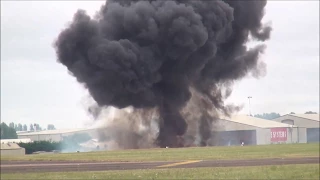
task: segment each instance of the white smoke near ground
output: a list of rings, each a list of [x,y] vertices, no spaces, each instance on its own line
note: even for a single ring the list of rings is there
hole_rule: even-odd
[[[111,106],[102,108],[98,111],[100,112],[98,116],[94,118],[94,120],[90,128],[96,130],[99,143],[103,144],[103,148],[107,150],[129,149],[146,148],[150,148],[155,147],[154,143],[158,135],[159,130],[157,116],[154,116],[157,114],[156,109],[144,110],[143,111],[129,107],[121,109],[116,108]]]

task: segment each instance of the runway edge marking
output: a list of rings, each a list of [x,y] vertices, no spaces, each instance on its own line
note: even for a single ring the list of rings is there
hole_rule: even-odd
[[[175,163],[168,164],[159,166],[156,167],[160,168],[167,167],[171,167],[175,166],[188,164],[195,163],[202,161],[203,160],[195,160],[191,161],[187,161]]]

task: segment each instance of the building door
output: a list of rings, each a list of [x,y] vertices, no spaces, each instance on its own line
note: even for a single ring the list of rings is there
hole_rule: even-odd
[[[319,142],[319,130],[320,128],[307,128],[307,143],[318,142]]]

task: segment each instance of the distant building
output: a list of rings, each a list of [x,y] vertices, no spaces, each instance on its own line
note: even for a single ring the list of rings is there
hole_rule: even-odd
[[[33,141],[54,141],[58,142],[63,140],[64,137],[72,135],[78,133],[87,133],[90,135],[94,134],[95,130],[93,129],[82,128],[80,129],[63,129],[49,130],[33,132],[21,133],[17,134],[18,138],[21,139],[29,138],[30,139]]]
[[[1,156],[14,156],[25,155],[25,149],[19,146],[18,144],[9,142],[7,143],[1,142]]]
[[[262,145],[266,144],[289,143],[306,143],[306,134],[305,129],[298,128],[297,126],[284,123],[267,120],[245,115],[235,115],[230,117],[222,117],[218,120],[214,122],[214,131],[212,140],[212,144],[224,146],[233,145],[241,145],[242,143],[245,145]]]
[[[29,138],[25,138],[23,139],[1,139],[1,144],[4,143],[18,143],[22,142],[23,143],[28,143],[33,141]]]
[[[274,121],[284,123],[297,126],[300,129],[305,129],[306,135],[306,142],[319,142],[319,130],[320,125],[319,114],[288,114],[286,115],[285,115],[275,119],[272,120]]]
[[[16,131],[17,134],[31,132],[29,131]],[[34,132],[33,130],[32,132]]]

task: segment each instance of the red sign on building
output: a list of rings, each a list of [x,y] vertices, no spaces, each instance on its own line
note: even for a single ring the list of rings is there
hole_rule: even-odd
[[[271,142],[280,142],[287,141],[287,128],[271,128]]]

